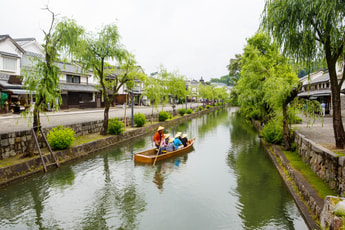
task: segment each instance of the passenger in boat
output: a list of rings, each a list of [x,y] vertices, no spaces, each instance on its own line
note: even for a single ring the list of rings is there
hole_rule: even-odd
[[[174,139],[172,138],[170,138],[167,147],[166,145],[166,150],[167,152],[171,152],[176,150],[174,143]]]
[[[184,147],[186,147],[188,144],[188,139],[186,134],[184,134],[180,137],[182,138],[180,139]]]
[[[162,141],[162,147],[166,147],[168,143],[170,138],[170,134],[164,134],[164,139]]]
[[[164,138],[162,140],[161,147],[160,147],[158,155],[160,155],[164,152],[162,151],[166,151],[166,148],[168,144],[169,140],[170,134],[164,134]]]
[[[177,132],[179,133],[176,133],[175,137],[173,143],[174,141],[175,148],[178,149],[181,144],[182,146],[182,143],[180,139],[179,138],[181,134],[181,132]]]
[[[153,140],[157,149],[159,149],[162,141],[163,138],[164,140],[164,127],[160,126],[159,126],[156,133],[155,134],[153,138]]]

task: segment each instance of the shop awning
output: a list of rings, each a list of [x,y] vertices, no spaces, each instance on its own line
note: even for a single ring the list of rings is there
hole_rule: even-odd
[[[22,89],[7,89],[4,91],[12,94],[21,95],[26,95],[30,94],[28,90]],[[32,93],[35,94],[35,92]]]
[[[298,94],[298,97],[322,97],[331,96],[331,90],[314,90],[312,91],[306,91]]]

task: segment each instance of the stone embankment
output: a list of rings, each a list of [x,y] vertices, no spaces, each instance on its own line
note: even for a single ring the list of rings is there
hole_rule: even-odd
[[[291,193],[295,201],[302,213],[306,222],[310,229],[343,229],[344,224],[342,219],[334,215],[333,211],[335,204],[335,200],[339,201],[344,200],[345,190],[345,156],[336,153],[324,147],[320,144],[315,142],[314,139],[319,142],[326,143],[331,141],[329,133],[329,125],[327,122],[320,125],[315,125],[315,127],[302,128],[299,126],[300,130],[294,131],[294,137],[296,145],[296,149],[301,158],[314,172],[320,178],[333,190],[340,196],[335,199],[329,195],[323,200],[305,178],[302,174],[293,168],[280,147],[275,145],[271,145],[262,140],[266,150]],[[261,128],[259,124],[255,122],[254,123],[258,130]]]
[[[139,128],[135,128],[131,130],[127,131],[120,135],[108,136],[102,139],[83,144],[66,150],[54,152],[60,164],[98,152],[104,149],[109,148],[119,143],[124,142],[148,133],[153,133],[157,128],[160,125],[167,127],[189,120],[202,115],[222,108],[223,107],[211,107],[211,108],[180,117],[169,121],[161,122]],[[14,180],[22,178],[39,172],[43,172],[43,168],[41,160],[39,156],[36,157],[25,162],[2,168],[0,168],[0,185],[3,185]],[[76,131],[76,135],[82,135],[99,132],[102,124],[102,120],[97,122],[88,122],[69,126]],[[15,141],[21,141],[22,136],[27,136],[23,141],[25,146],[31,137],[28,138],[29,133],[25,132],[5,135],[7,138],[6,144]],[[44,159],[47,165],[51,164],[54,162],[50,154],[48,155],[44,155]],[[48,167],[55,167],[54,164]],[[46,130],[43,132],[47,132],[50,130]],[[43,143],[40,144],[44,147]],[[158,114],[156,118],[158,120]]]
[[[320,229],[320,227],[317,223],[320,217],[321,212],[323,208],[324,201],[319,197],[317,193],[303,176],[302,174],[293,168],[283,152],[280,146],[268,144],[261,137],[261,141],[265,149],[283,180],[294,200],[296,204],[301,212],[304,219],[310,230],[311,229]],[[254,121],[253,124],[259,132],[262,128],[259,122]]]

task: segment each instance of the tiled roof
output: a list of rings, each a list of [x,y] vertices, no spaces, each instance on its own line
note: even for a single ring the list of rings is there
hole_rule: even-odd
[[[92,75],[88,72],[84,72],[81,67],[75,64],[68,63],[64,63],[60,62],[59,61],[58,66],[61,70],[63,72],[74,74],[87,75]]]
[[[0,54],[6,56],[18,58],[20,58],[17,54],[4,52],[2,51],[0,51]]]
[[[20,46],[22,46],[26,44],[36,40],[35,38],[17,38],[12,40],[16,41]]]
[[[10,39],[11,42],[17,47],[20,52],[25,53],[25,50],[14,40],[8,35],[0,35],[0,41],[8,39]]]
[[[98,92],[100,91],[96,89],[94,85],[90,85],[74,84],[61,83],[61,89],[62,91],[79,92]]]

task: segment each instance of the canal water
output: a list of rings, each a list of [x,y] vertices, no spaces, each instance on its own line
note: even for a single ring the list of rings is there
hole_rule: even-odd
[[[194,148],[187,154],[162,162],[157,162],[156,166],[146,165],[136,165],[133,161],[133,153],[152,147],[152,134],[118,146],[112,149],[69,164],[45,174],[33,176],[0,189],[0,229],[143,229],[147,230],[164,229],[203,229],[207,230],[220,229],[308,229],[285,186],[261,145],[257,134],[251,125],[246,122],[231,109],[227,109],[214,112],[168,129],[168,132],[173,134],[178,131],[187,133],[189,137],[196,137]]]

